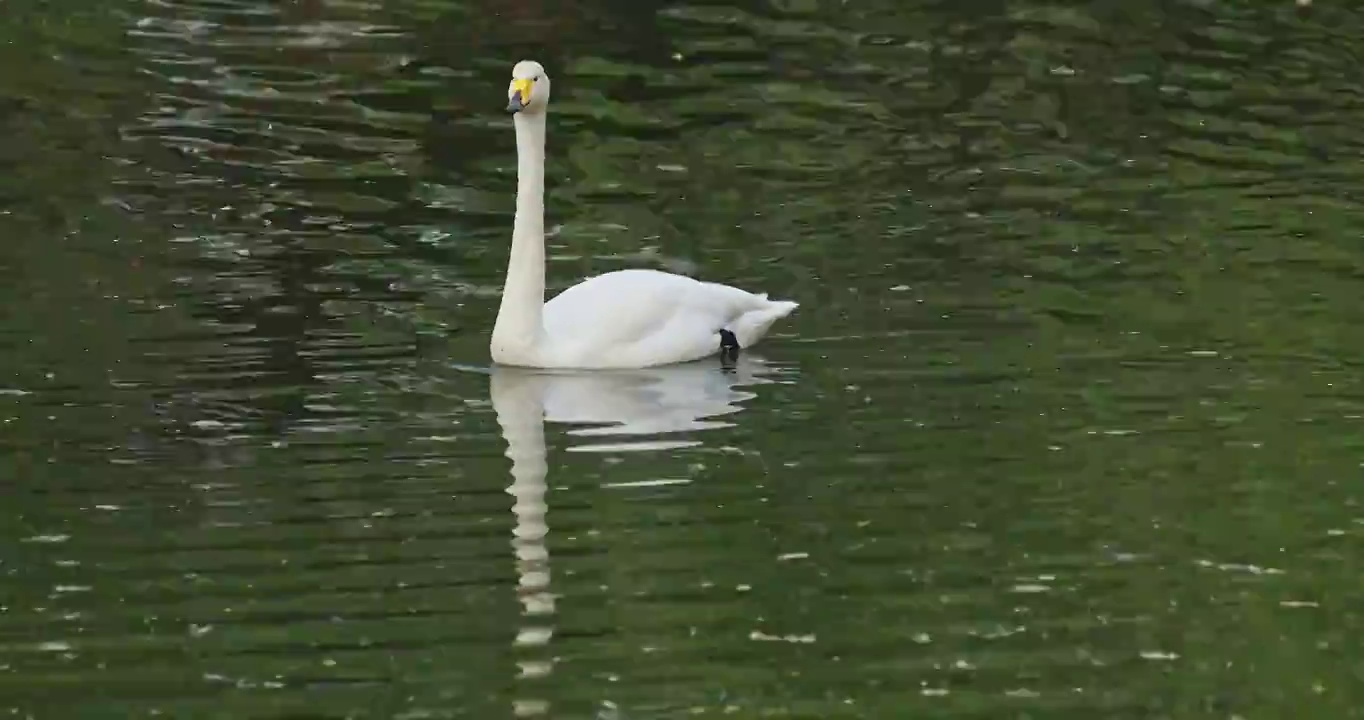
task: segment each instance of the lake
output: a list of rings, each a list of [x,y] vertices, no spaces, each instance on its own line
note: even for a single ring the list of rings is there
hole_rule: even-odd
[[[0,716],[22,718],[812,718],[1364,718],[1360,560],[1364,542],[1364,330],[1362,8],[1261,0],[893,2],[886,0],[391,0],[117,0],[83,7],[15,0],[0,19],[0,159],[0,479]],[[487,346],[509,250],[517,158],[505,94],[514,61],[539,59],[555,79],[547,155],[550,291],[626,266],[667,269],[797,300],[802,307],[730,368],[717,361],[615,373],[541,373],[490,366]]]

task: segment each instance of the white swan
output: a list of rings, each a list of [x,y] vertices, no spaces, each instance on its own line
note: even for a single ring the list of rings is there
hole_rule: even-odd
[[[643,368],[684,362],[752,346],[764,336],[774,322],[795,310],[797,302],[769,300],[765,295],[654,270],[636,269],[617,271],[589,278],[545,302],[544,191],[546,116],[551,84],[541,64],[524,60],[514,66],[507,109],[514,114],[518,156],[518,184],[512,244],[500,308],[491,337],[490,350],[494,363],[522,367],[576,369]]]

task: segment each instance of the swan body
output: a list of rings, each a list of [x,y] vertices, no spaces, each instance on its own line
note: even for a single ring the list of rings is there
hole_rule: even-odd
[[[549,98],[549,80],[540,64],[524,60],[514,67],[507,108],[514,114],[518,154],[518,187],[511,253],[500,307],[489,347],[494,363],[521,367],[569,369],[619,369],[642,368],[688,362],[719,353],[724,348],[735,350],[754,346],[776,322],[796,309],[798,303],[778,300],[730,286],[654,270],[636,269],[616,271],[589,278],[545,302],[544,196],[545,116]]]

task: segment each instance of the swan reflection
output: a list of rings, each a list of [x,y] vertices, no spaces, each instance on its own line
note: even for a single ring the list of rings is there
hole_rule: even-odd
[[[516,520],[512,543],[515,554],[523,621],[514,644],[525,649],[518,663],[522,679],[549,676],[554,664],[545,648],[553,636],[555,601],[550,585],[550,560],[547,545],[546,496],[547,453],[544,428],[545,421],[572,425],[567,431],[571,451],[658,451],[699,445],[701,441],[690,435],[666,439],[660,436],[731,426],[733,417],[754,394],[741,388],[775,382],[771,368],[759,359],[745,355],[729,368],[712,361],[640,370],[576,373],[497,367],[492,370],[490,390],[491,401],[512,462],[512,483],[507,491],[516,498],[512,507]],[[546,700],[518,699],[514,705],[517,716],[544,715],[550,709]]]

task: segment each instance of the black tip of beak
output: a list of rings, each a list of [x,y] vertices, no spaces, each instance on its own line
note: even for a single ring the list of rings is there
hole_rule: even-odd
[[[509,100],[506,110],[511,113],[516,113],[522,110],[526,107],[522,99],[520,91],[513,93]]]

